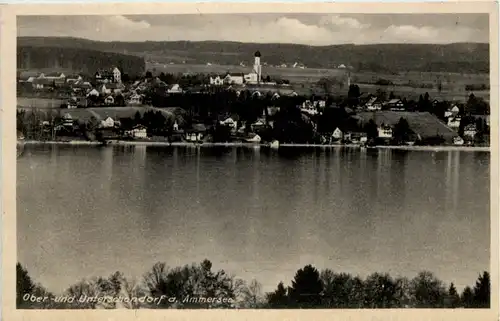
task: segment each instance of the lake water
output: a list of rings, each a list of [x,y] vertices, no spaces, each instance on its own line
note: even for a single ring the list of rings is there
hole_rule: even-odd
[[[365,276],[376,271],[411,277],[421,270],[430,270],[447,283],[454,281],[459,289],[474,283],[479,273],[489,269],[490,227],[490,205],[489,152],[433,152],[347,149],[315,150],[284,149],[279,151],[238,148],[177,148],[134,146],[119,146],[103,148],[75,146],[27,146],[17,165],[18,259],[36,280],[57,293],[84,277],[103,275],[119,270],[130,276],[140,277],[158,260],[174,266],[210,259],[214,265],[249,281],[254,277],[263,284],[266,291],[272,290],[282,280],[289,285],[296,270],[307,264]]]

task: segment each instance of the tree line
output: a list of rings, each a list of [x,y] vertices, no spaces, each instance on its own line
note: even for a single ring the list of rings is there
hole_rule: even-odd
[[[422,271],[413,278],[399,277],[394,278],[387,273],[373,273],[364,278],[347,273],[335,272],[330,269],[319,270],[311,265],[307,265],[296,272],[288,287],[281,281],[274,291],[266,293],[262,292],[262,285],[255,279],[248,282],[227,273],[222,269],[214,270],[210,261],[205,259],[200,263],[171,268],[164,263],[157,263],[139,279],[126,278],[123,273],[118,271],[107,277],[98,277],[82,280],[72,285],[60,295],[55,295],[34,280],[19,262],[16,267],[17,279],[17,309],[108,309],[125,308],[134,309],[145,308],[154,309],[179,308],[183,309],[206,308],[245,308],[249,309],[262,308],[280,309],[289,308],[331,308],[336,309],[365,308],[490,308],[490,274],[486,271],[480,274],[474,285],[465,287],[460,294],[453,283],[447,285],[429,271]],[[47,297],[46,301],[36,302],[38,297]],[[102,300],[92,300],[98,296]],[[137,300],[145,297],[149,299]],[[206,298],[201,300],[195,298]]]

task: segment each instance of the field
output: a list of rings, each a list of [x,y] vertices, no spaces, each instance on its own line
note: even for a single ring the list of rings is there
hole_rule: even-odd
[[[465,101],[470,93],[465,90],[465,85],[489,85],[489,74],[465,74],[438,72],[408,72],[393,74],[386,74],[367,72],[350,72],[351,84],[358,84],[363,92],[375,93],[379,88],[388,93],[392,91],[395,95],[417,100],[419,96],[428,92],[433,99],[456,101]],[[293,88],[298,92],[308,93],[312,84],[316,84],[322,78],[334,79],[343,86],[337,85],[333,88],[333,92],[343,95],[347,95],[347,69],[281,68],[263,66],[262,71],[264,77],[268,75],[272,78],[285,79],[289,80]],[[147,67],[153,74],[168,73],[185,73],[223,74],[227,72],[238,72],[247,73],[251,72],[251,66],[244,67],[240,66],[184,64],[165,65],[149,63]],[[489,101],[490,90],[474,91],[474,95]],[[390,81],[395,85],[385,86],[374,85],[379,78]],[[442,87],[441,93],[437,90],[439,81]],[[434,88],[422,88],[431,84]]]
[[[337,77],[342,78],[346,77],[347,72],[346,69],[320,69],[308,68],[304,69],[296,68],[282,68],[262,66],[262,74],[265,78],[268,75],[275,78],[287,79],[292,83],[298,84],[303,83],[314,83],[322,78]],[[155,64],[147,63],[146,68],[156,74],[160,74],[161,72],[174,74],[181,73],[189,73],[194,74],[198,73],[209,74],[215,74],[222,75],[228,72],[235,73],[248,73],[252,71],[252,66],[243,67],[238,65],[220,65],[182,64],[167,65],[163,64]]]
[[[363,123],[367,123],[372,118],[379,125],[383,123],[389,125],[394,125],[398,123],[401,117],[405,118],[408,122],[410,127],[416,134],[420,134],[422,138],[440,135],[450,142],[455,137],[459,135],[448,127],[436,117],[426,112],[407,112],[385,111],[379,111],[377,112],[362,112],[357,114],[357,116]]]

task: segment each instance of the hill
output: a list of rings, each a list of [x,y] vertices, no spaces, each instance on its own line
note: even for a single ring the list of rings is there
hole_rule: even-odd
[[[472,73],[489,73],[489,43],[458,43],[442,45],[432,44],[405,44],[347,45],[312,46],[293,44],[266,44],[212,41],[193,42],[189,41],[155,42],[148,41],[142,42],[102,42],[76,38],[50,37],[18,37],[18,47],[48,47],[69,48],[83,50],[90,48],[99,51],[134,55],[164,63],[175,62],[173,63],[204,64],[237,65],[241,62],[252,63],[253,53],[258,50],[262,53],[262,61],[272,65],[277,65],[285,63],[292,64],[296,62],[302,63],[311,68],[331,68],[336,65],[343,64],[353,66],[356,71],[388,72],[392,73],[410,71],[433,72]]]
[[[94,48],[91,46],[84,48],[45,45],[41,44],[27,45],[18,44],[17,49],[17,65],[19,69],[26,69],[30,70],[43,69],[68,70],[90,74],[94,74],[99,69],[117,66],[126,73],[130,75],[142,75],[145,71],[145,59],[136,55],[129,55],[113,52],[106,52],[87,48]]]
[[[357,114],[362,123],[366,123],[371,119],[373,119],[377,125],[381,125],[382,123],[393,126],[399,122],[400,118],[404,118],[407,120],[412,131],[424,138],[440,135],[448,142],[451,143],[454,137],[459,135],[433,115],[427,112],[410,112],[388,111],[380,111],[378,112],[362,112]]]

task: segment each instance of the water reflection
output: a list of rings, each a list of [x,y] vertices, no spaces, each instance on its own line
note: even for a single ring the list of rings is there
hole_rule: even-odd
[[[269,291],[285,276],[290,279],[302,258],[318,266],[329,263],[328,267],[356,274],[387,271],[409,276],[422,268],[433,270],[440,278],[460,284],[470,284],[477,277],[476,273],[489,267],[489,198],[488,155],[463,157],[461,152],[436,153],[381,150],[353,150],[333,148],[278,152],[270,149],[220,148],[163,148],[140,146],[118,146],[111,148],[61,147],[33,148],[18,160],[18,228],[19,260],[32,270],[37,279],[55,292],[87,275],[108,275],[118,269],[129,275],[140,276],[156,261],[167,261],[168,265],[184,264],[208,258],[228,271],[248,280],[256,277]]]

